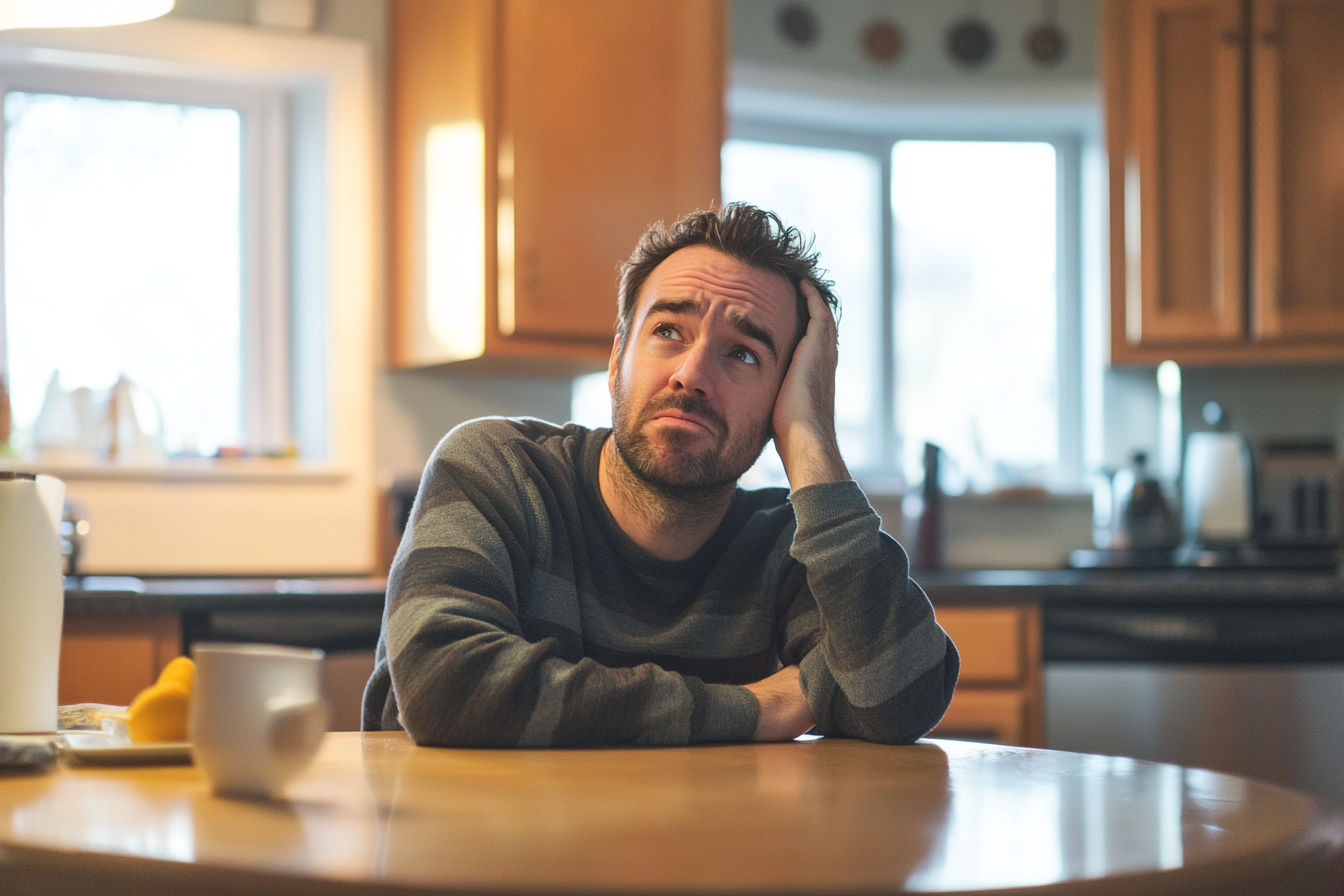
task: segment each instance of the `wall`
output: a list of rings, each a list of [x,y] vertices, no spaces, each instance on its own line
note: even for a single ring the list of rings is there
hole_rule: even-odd
[[[1057,63],[1045,67],[1029,58],[1022,45],[1028,32],[1043,21],[1045,6],[1040,0],[995,0],[989,3],[931,3],[926,0],[831,0],[802,4],[771,0],[732,0],[732,61],[818,73],[871,87],[888,88],[888,95],[916,87],[960,87],[980,85],[1041,85],[1081,80],[1096,81],[1098,22],[1096,0],[1056,0],[1054,21],[1065,37],[1065,51]],[[947,32],[953,24],[967,17],[970,10],[976,10],[995,36],[995,50],[981,66],[959,66],[945,51]],[[895,24],[904,35],[904,50],[892,63],[877,63],[860,50],[860,40],[866,25],[881,18]],[[781,11],[788,6],[809,6],[816,14],[818,29],[814,42],[802,46],[786,39],[777,22]]]

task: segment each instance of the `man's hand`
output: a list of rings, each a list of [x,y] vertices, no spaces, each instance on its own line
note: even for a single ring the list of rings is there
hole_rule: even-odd
[[[801,288],[807,300],[809,319],[805,334],[796,347],[776,400],[772,420],[776,446],[792,489],[796,491],[808,485],[850,478],[839,451],[834,425],[835,376],[838,361],[837,326],[833,313],[812,283],[803,280]]]
[[[816,724],[800,685],[798,665],[790,665],[761,681],[745,686],[756,696],[759,706],[758,722],[753,739],[757,741],[787,741],[805,733]]]

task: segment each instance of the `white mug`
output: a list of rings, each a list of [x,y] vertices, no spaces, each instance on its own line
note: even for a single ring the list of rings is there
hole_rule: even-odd
[[[314,755],[326,730],[328,711],[320,693],[321,650],[258,644],[200,643],[191,648],[197,669],[189,716],[189,730],[195,762],[202,769],[217,795],[273,797],[305,768]]]

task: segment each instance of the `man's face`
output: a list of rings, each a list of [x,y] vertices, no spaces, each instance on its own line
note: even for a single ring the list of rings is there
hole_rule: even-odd
[[[616,451],[637,477],[665,491],[698,491],[735,482],[755,461],[770,436],[773,406],[792,351],[797,325],[796,290],[786,277],[748,265],[702,245],[678,250],[656,267],[644,285],[623,352],[612,358],[609,372]]]

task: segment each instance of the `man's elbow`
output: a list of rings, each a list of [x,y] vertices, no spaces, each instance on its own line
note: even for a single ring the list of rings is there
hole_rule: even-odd
[[[839,726],[846,734],[877,743],[900,745],[909,744],[928,734],[940,721],[950,703],[959,672],[959,659],[949,640],[949,649],[943,660],[927,670],[899,692],[883,703],[865,709],[846,704],[844,718]]]

